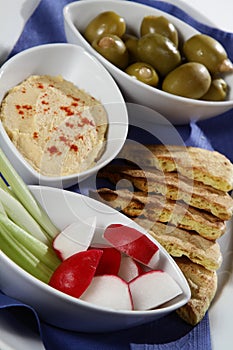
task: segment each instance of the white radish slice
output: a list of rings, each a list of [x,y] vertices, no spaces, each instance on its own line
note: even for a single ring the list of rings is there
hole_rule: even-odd
[[[132,301],[128,285],[126,282],[119,277],[115,275],[103,275],[99,276],[96,276],[93,278],[91,283],[82,295],[81,295],[80,299],[97,305],[102,307],[106,307],[111,309],[124,310],[132,310]]]
[[[131,227],[120,224],[110,224],[106,229],[104,233],[104,238],[112,245],[117,249],[152,269],[156,269],[158,264],[159,258],[159,249],[156,244],[151,241],[146,235],[139,231]]]
[[[96,225],[96,216],[93,217],[89,217],[84,220],[86,221],[80,221],[74,222],[68,226],[56,236],[53,242],[53,247],[57,254],[63,261],[72,255],[81,251],[84,251],[88,249],[90,245],[95,231]]]
[[[180,287],[172,277],[167,273],[158,269],[157,271],[150,271],[144,274],[139,276],[129,283],[129,287],[131,294],[134,306],[134,310],[147,310],[155,308],[171,300],[182,293],[182,291]]]
[[[128,256],[122,256],[121,261],[119,272],[118,271],[118,276],[125,280],[127,282],[131,281],[132,280],[138,276],[143,273],[143,271],[138,262],[137,262],[130,257]]]

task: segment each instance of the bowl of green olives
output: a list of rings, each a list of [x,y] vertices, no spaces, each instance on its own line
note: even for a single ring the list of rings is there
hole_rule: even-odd
[[[212,37],[201,33],[188,24],[172,15],[146,5],[132,2],[115,0],[86,0],[71,3],[64,7],[64,25],[66,37],[68,42],[82,46],[99,60],[109,71],[119,86],[126,101],[148,107],[160,113],[169,121],[174,124],[186,124],[191,121],[204,120],[221,114],[233,108],[233,65],[224,47]],[[152,112],[152,121],[156,121]]]

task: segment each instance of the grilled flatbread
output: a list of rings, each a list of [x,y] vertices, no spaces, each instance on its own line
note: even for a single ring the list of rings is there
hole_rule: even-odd
[[[221,266],[222,260],[222,256],[218,242],[211,241],[204,238],[199,235],[186,230],[180,229],[176,227],[167,225],[162,223],[157,222],[152,225],[148,232],[166,249],[171,256],[176,257],[180,257],[184,256],[188,257],[191,261],[200,265],[204,267],[209,270],[217,270]],[[140,224],[144,227],[143,221],[141,219]],[[148,223],[146,223],[146,224],[148,228]]]
[[[132,192],[126,189],[116,191],[106,188],[102,188],[97,191],[90,191],[91,197],[95,197],[97,199],[102,200],[112,207],[123,212],[126,216],[134,217],[143,216],[149,220],[172,224],[180,228],[195,231],[201,235],[201,236],[211,240],[215,240],[224,234],[226,229],[226,225],[224,221],[209,213],[201,211],[192,207],[185,205],[182,203],[167,199],[161,195],[155,194],[150,194],[139,191]]]
[[[217,290],[217,275],[216,271],[211,271],[206,269],[200,265],[193,263],[189,259],[185,258],[176,258],[175,260],[178,265],[186,278],[190,288],[191,292],[191,298],[186,305],[183,306],[176,311],[178,315],[188,323],[192,325],[198,324],[203,318],[208,310]]]
[[[215,189],[210,186],[202,184],[198,181],[192,181],[183,176],[179,175],[176,173],[164,173],[158,170],[148,171],[143,170],[133,167],[127,166],[109,165],[100,171],[97,176],[109,179],[112,183],[117,184],[121,179],[126,179],[138,189],[144,192],[154,193],[158,193],[163,195],[169,199],[182,201],[189,205],[209,212],[216,216],[222,220],[229,220],[233,213],[233,200],[228,193]]]
[[[123,158],[131,160],[133,159],[136,164],[140,164],[140,166],[147,166],[154,167],[162,171],[169,172],[177,171],[184,176],[211,186],[222,191],[226,191],[227,192],[233,189],[233,165],[227,157],[216,151],[212,151],[196,147],[190,147],[171,145],[148,145],[144,146],[133,143],[127,143],[124,147],[121,153]]]

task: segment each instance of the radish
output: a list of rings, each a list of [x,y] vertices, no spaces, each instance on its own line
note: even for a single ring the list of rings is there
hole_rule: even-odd
[[[147,310],[155,308],[174,298],[182,293],[182,291],[180,287],[172,277],[167,273],[163,271],[159,270],[154,270],[146,273],[137,277],[129,283],[129,287],[131,294],[135,311],[136,310]]]
[[[129,256],[149,267],[155,269],[159,260],[159,249],[146,235],[135,229],[121,224],[111,224],[105,229],[104,234],[104,238],[113,246],[117,249]]]
[[[97,267],[95,275],[103,275],[108,274],[113,275],[117,275],[120,267],[121,261],[121,253],[116,249],[112,247],[111,247],[100,248],[103,252],[99,263]]]
[[[49,285],[69,295],[79,298],[89,285],[93,278],[97,267],[103,252],[99,249],[93,249],[85,251],[76,253],[68,258],[62,262],[54,272],[49,282]]]
[[[142,268],[139,263],[128,256],[122,256],[121,261],[120,267],[119,271],[118,276],[125,280],[127,282],[128,282],[135,278],[144,272]]]
[[[103,307],[107,307],[112,309],[123,310],[132,310],[132,301],[128,285],[124,280],[117,276],[113,275],[104,275],[100,276],[95,276],[86,291],[81,295],[80,299],[97,305]]]
[[[53,247],[55,251],[61,260],[64,260],[76,253],[82,251],[87,250],[92,240],[95,231],[96,225],[96,217],[90,217],[85,219],[85,223],[84,221],[75,222],[71,224],[58,234],[53,241]]]

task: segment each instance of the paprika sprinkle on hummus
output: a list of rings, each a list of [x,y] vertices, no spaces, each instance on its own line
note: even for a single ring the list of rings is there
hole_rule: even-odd
[[[54,77],[45,75],[41,76],[33,75],[9,91],[6,95],[2,102],[0,110],[0,118],[7,133],[13,143],[19,151],[35,170],[44,175],[49,176],[60,176],[69,175],[82,172],[92,167],[101,155],[104,150],[107,130],[108,125],[107,114],[102,104],[92,96],[77,87],[72,83],[59,76]]]

